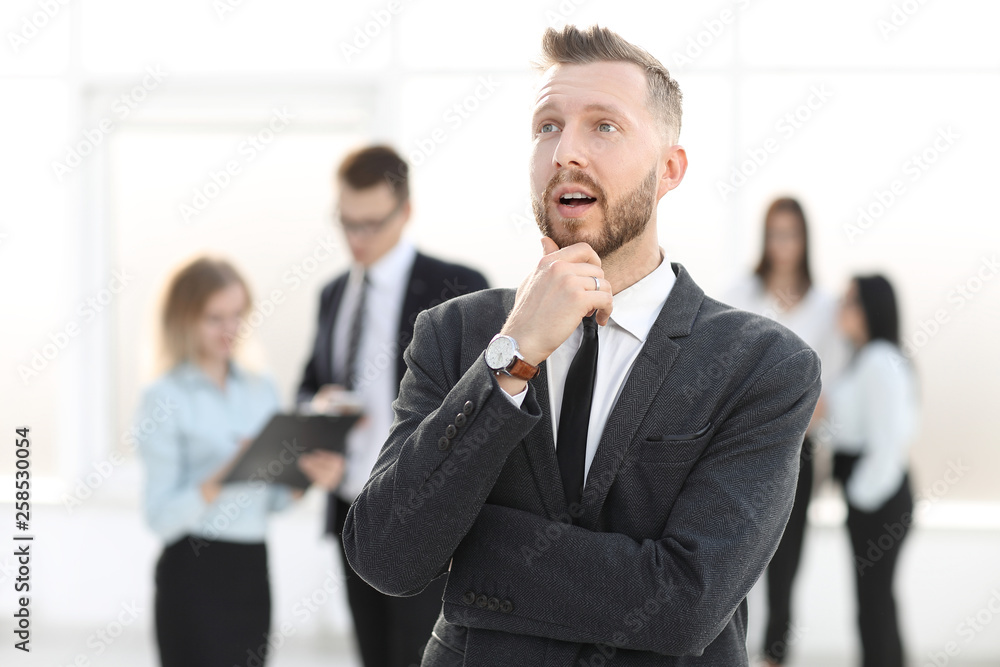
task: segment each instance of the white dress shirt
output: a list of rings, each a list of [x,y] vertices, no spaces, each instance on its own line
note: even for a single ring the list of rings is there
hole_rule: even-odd
[[[919,404],[914,372],[910,364],[895,345],[883,340],[876,340],[862,347],[829,391],[829,408],[834,427],[833,448],[837,451],[861,455],[848,481],[846,492],[850,504],[864,511],[873,511],[879,508],[897,491],[908,468],[908,452],[917,434],[919,419]]]
[[[398,340],[401,311],[417,250],[410,241],[403,239],[368,269],[368,288],[361,340],[355,368],[357,375],[353,392],[360,398],[365,416],[348,434],[344,477],[336,492],[344,501],[353,502],[367,482],[393,422],[392,404],[398,392],[397,373],[397,359],[402,353]],[[350,268],[348,282],[338,309],[333,338],[334,377],[341,377],[347,361],[351,326],[361,289],[365,267],[355,263]]]
[[[661,247],[661,262],[657,268],[632,285],[614,295],[612,313],[607,325],[598,327],[598,360],[589,421],[584,475],[587,476],[602,436],[605,424],[635,361],[676,280],[677,279]],[[571,363],[582,342],[583,328],[582,322],[561,345],[546,360],[550,414],[552,422],[552,431],[556,440],[566,377]],[[518,406],[522,404],[527,391],[526,387],[518,395],[508,397]]]
[[[793,306],[789,307],[767,289],[759,276],[752,276],[729,289],[722,300],[737,308],[768,317],[789,329],[817,352],[822,364],[821,379],[824,387],[838,375],[846,363],[850,352],[848,343],[839,333],[837,325],[838,306],[835,298],[815,286],[811,286],[800,300]]]

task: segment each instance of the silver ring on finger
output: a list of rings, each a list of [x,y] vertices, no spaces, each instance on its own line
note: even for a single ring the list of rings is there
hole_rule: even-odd
[[[595,276],[591,276],[594,278],[595,282],[595,291],[600,291],[600,279]]]

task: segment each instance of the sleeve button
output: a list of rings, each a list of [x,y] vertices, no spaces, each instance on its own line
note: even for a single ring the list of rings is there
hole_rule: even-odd
[[[463,413],[458,413],[455,418],[455,425],[461,427],[465,425],[467,421],[466,415]]]
[[[497,611],[500,607],[500,603],[499,599],[495,597],[488,598],[487,608],[491,611]]]
[[[438,442],[438,450],[443,452],[449,449],[450,445],[450,440],[446,437],[441,437]]]
[[[510,613],[513,609],[512,603],[508,600],[503,600],[500,606],[500,611],[504,613]]]
[[[484,594],[480,594],[476,599],[475,603],[477,607],[486,608],[488,604],[488,599]]]
[[[454,438],[457,433],[457,429],[454,424],[449,424],[446,429],[445,434],[448,438]]]
[[[472,591],[467,591],[462,597],[462,602],[465,604],[470,605],[474,603],[476,599],[476,594]]]
[[[474,409],[474,405],[472,401],[466,401],[463,406],[463,413],[470,416]]]

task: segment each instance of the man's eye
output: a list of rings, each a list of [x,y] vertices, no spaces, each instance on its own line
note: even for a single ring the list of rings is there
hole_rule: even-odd
[[[540,133],[547,133],[555,131],[557,129],[554,123],[544,123],[539,129]]]
[[[617,131],[617,129],[612,125],[608,123],[602,123],[598,125],[599,132],[609,133]]]

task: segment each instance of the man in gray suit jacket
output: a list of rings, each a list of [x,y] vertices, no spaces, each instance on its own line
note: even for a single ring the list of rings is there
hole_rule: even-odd
[[[449,569],[443,609],[423,654],[423,665],[585,665],[690,665],[728,667],[747,665],[745,598],[777,547],[792,505],[802,441],[819,393],[819,360],[812,350],[781,325],[709,299],[680,264],[670,263],[657,242],[656,205],[684,176],[687,156],[676,142],[680,126],[680,90],[658,60],[606,29],[566,27],[543,36],[542,78],[534,108],[531,183],[535,214],[543,235],[543,257],[518,290],[494,289],[456,298],[419,315],[405,358],[407,368],[395,406],[396,421],[369,480],[348,514],[343,534],[346,556],[361,577],[389,595],[413,595]]]

